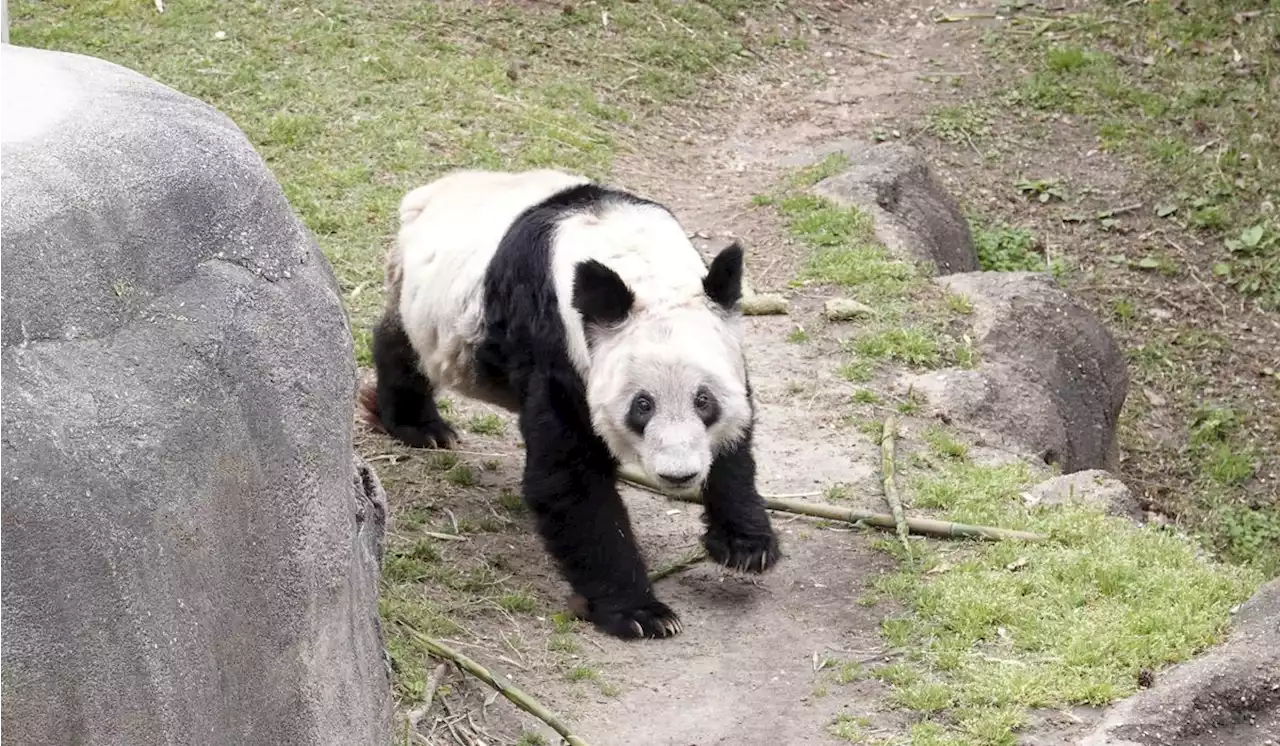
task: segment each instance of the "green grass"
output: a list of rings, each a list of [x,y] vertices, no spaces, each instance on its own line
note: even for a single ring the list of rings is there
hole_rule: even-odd
[[[565,674],[567,679],[572,682],[591,681],[597,681],[600,677],[600,672],[596,669],[592,667],[584,665],[580,665],[572,668]]]
[[[888,328],[858,338],[853,345],[854,351],[863,357],[874,360],[888,360],[901,363],[912,367],[937,367],[941,358],[940,343],[936,330],[922,326],[905,326],[907,327]]]
[[[1280,307],[1280,225],[1275,207],[1280,188],[1280,172],[1274,166],[1280,159],[1280,65],[1274,56],[1274,41],[1280,34],[1280,5],[1266,0],[1186,0],[1182,2],[1106,3],[1106,7],[1045,21],[1034,36],[992,35],[993,48],[1030,72],[1006,97],[1012,107],[1067,113],[1095,124],[1103,146],[1137,163],[1151,190],[1161,196],[1154,214],[1204,232],[1219,247],[1215,275],[1267,310]],[[1248,247],[1240,240],[1247,234],[1259,239]]]
[[[917,368],[935,368],[948,363],[971,367],[976,359],[972,346],[948,335],[948,324],[953,317],[970,314],[974,308],[967,299],[932,287],[919,266],[891,256],[875,237],[872,219],[857,208],[841,206],[807,191],[808,187],[848,166],[843,156],[832,156],[786,179],[780,194],[757,198],[755,204],[776,209],[789,233],[810,251],[799,271],[797,282],[835,285],[862,302],[874,304],[878,312],[875,319],[858,326],[858,336],[841,344],[850,357],[836,372],[846,380],[860,384],[873,380],[880,366],[894,364]],[[855,393],[855,402],[867,403],[866,394],[860,400]],[[800,341],[801,337],[794,333],[790,341]]]
[[[1280,502],[1274,498],[1252,499],[1236,489],[1254,477],[1260,456],[1257,445],[1250,440],[1245,425],[1247,415],[1228,406],[1205,402],[1194,412],[1188,425],[1188,454],[1198,473],[1196,495],[1198,520],[1193,520],[1192,528],[1198,531],[1207,544],[1232,561],[1254,564],[1270,577],[1280,575]]]
[[[972,143],[990,134],[990,112],[983,107],[973,103],[966,104],[940,107],[927,116],[925,124],[926,131],[938,138],[953,143]]]
[[[636,124],[665,105],[711,96],[701,81],[750,62],[743,48],[745,14],[778,12],[766,3],[743,0],[629,2],[613,0],[584,5],[334,0],[306,4],[193,2],[170,3],[161,15],[150,3],[115,0],[10,3],[12,43],[84,53],[122,64],[212,104],[232,118],[261,152],[333,266],[354,324],[359,358],[367,364],[368,330],[382,303],[382,255],[395,229],[396,204],[406,191],[450,169],[556,167],[603,177]]]
[[[936,424],[931,426],[924,432],[923,437],[931,452],[938,456],[949,460],[962,461],[968,457],[968,445],[960,441],[953,436],[942,426]]]
[[[1011,227],[1006,224],[970,219],[970,228],[980,267],[984,270],[1008,272],[1025,271],[1046,271],[1047,264],[1043,256],[1037,251],[1038,241],[1030,231],[1022,228]]]
[[[474,416],[467,424],[467,429],[472,432],[477,434],[491,436],[501,436],[505,431],[505,421],[499,416],[492,413]]]
[[[908,614],[885,620],[883,634],[889,643],[909,651],[905,660],[876,669],[871,674],[892,686],[889,702],[912,712],[924,743],[1012,744],[1029,708],[1102,705],[1136,691],[1139,672],[1184,660],[1220,639],[1229,624],[1231,607],[1249,596],[1264,577],[1259,572],[1206,559],[1193,542],[1173,532],[1152,526],[1141,527],[1084,505],[1028,509],[1019,496],[1033,476],[1021,462],[993,468],[949,460],[937,471],[918,475],[910,484],[915,508],[931,510],[948,520],[1036,531],[1051,538],[1037,545],[1014,542],[945,546],[946,555],[926,554],[923,560],[877,582],[877,590],[905,604]]]

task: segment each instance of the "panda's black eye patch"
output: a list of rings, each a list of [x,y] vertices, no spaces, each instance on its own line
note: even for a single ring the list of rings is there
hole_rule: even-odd
[[[637,434],[642,434],[656,409],[656,405],[652,397],[647,393],[642,391],[636,394],[632,400],[627,414],[626,421],[627,427]]]
[[[719,402],[713,393],[705,387],[700,387],[695,395],[694,400],[694,405],[698,415],[706,427],[710,427],[718,421],[721,413]]]

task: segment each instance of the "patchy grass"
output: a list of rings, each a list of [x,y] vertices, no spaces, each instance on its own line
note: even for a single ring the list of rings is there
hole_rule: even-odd
[[[504,419],[492,412],[472,417],[468,422],[466,426],[470,432],[482,435],[491,436],[501,436],[506,430]]]
[[[1044,271],[1049,267],[1040,251],[1037,239],[1028,229],[1011,227],[1007,224],[970,219],[971,233],[981,269],[988,271],[1014,272],[1019,271]]]
[[[854,352],[873,360],[888,360],[901,363],[912,367],[935,367],[940,361],[939,341],[936,332],[932,329],[920,326],[908,326],[881,330],[873,334],[859,337],[853,345]]]
[[[990,113],[986,107],[973,103],[940,107],[928,115],[925,121],[925,130],[938,138],[954,144],[968,144],[972,146],[978,140],[990,134]]]
[[[1151,182],[1152,192],[1167,195],[1154,209],[1156,215],[1202,232],[1219,246],[1214,275],[1266,309],[1280,309],[1280,224],[1275,200],[1280,192],[1280,137],[1280,67],[1275,60],[1274,41],[1280,34],[1280,7],[1266,0],[1184,0],[1178,3],[1119,3],[1058,19],[1038,20],[1036,36],[1004,34],[992,38],[999,49],[1033,70],[1007,97],[1010,104],[1080,116],[1096,125],[1103,148],[1128,157]]]
[[[968,457],[968,445],[957,439],[941,425],[933,424],[924,432],[923,437],[931,452],[940,457],[949,460],[962,461]]]
[[[743,0],[635,3],[613,0],[584,5],[332,0],[304,4],[193,2],[171,3],[161,15],[150,3],[91,0],[83,2],[10,2],[12,42],[21,45],[85,53],[123,64],[211,104],[232,118],[261,152],[334,267],[353,323],[360,359],[367,365],[368,330],[383,300],[381,256],[393,232],[397,201],[410,189],[447,170],[465,167],[506,168],[558,167],[602,178],[634,125],[664,105],[710,95],[700,81],[753,59],[743,49],[745,13],[779,12],[766,4]]]
[[[840,206],[810,193],[807,188],[847,167],[847,159],[837,154],[788,177],[779,194],[757,197],[754,204],[776,209],[789,233],[809,251],[795,283],[837,285],[846,293],[877,308],[877,318],[859,326],[856,338],[841,343],[849,358],[836,372],[847,380],[860,384],[873,380],[880,366],[894,364],[927,369],[949,364],[971,367],[976,360],[972,344],[951,334],[951,321],[974,310],[969,300],[933,287],[918,266],[892,257],[875,238],[871,218],[856,208]],[[807,333],[793,332],[790,341],[797,342],[808,339]],[[855,402],[866,403],[866,394],[855,395]]]
[[[935,511],[948,520],[1038,531],[1051,539],[1039,544],[1008,542],[945,546],[877,583],[877,590],[903,603],[910,613],[884,620],[885,640],[911,651],[904,661],[875,669],[873,675],[893,687],[889,701],[913,713],[931,742],[967,745],[1011,743],[1029,708],[1104,704],[1136,691],[1140,672],[1183,660],[1217,641],[1228,626],[1231,607],[1248,597],[1262,580],[1262,573],[1205,559],[1193,543],[1171,531],[1151,526],[1141,527],[1084,506],[1030,509],[1019,496],[1033,476],[1023,463],[986,468],[949,459],[940,470],[919,475],[911,482],[915,507]]]

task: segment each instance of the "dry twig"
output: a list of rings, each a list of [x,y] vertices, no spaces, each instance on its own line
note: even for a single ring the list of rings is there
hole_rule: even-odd
[[[896,529],[897,523],[892,515],[820,503],[785,499],[763,495],[766,509],[850,523],[860,523],[882,529]],[[936,519],[909,517],[905,520],[910,533],[943,538],[959,537],[992,540],[1044,541],[1046,537],[1039,534],[1002,528],[955,523]],[[658,486],[633,467],[624,466],[619,469],[619,478],[640,488],[685,502],[702,504],[701,495],[690,491],[668,492]]]
[[[588,746],[586,741],[572,733],[569,729],[558,717],[543,706],[534,698],[512,685],[503,683],[481,664],[454,650],[443,643],[412,628],[406,628],[412,636],[423,644],[431,654],[443,660],[450,661],[462,670],[486,683],[523,710],[540,719],[557,732],[571,746]]]

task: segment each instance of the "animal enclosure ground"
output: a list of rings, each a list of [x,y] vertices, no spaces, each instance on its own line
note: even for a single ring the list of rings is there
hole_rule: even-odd
[[[702,246],[743,238],[753,287],[791,295],[790,315],[750,318],[748,346],[760,406],[761,490],[882,510],[878,445],[885,416],[897,414],[909,510],[1050,533],[1056,541],[1036,548],[913,541],[913,563],[880,534],[775,514],[787,557],[774,573],[752,581],[701,564],[657,583],[658,594],[682,614],[686,632],[672,640],[628,644],[602,637],[564,613],[565,589],[537,541],[518,496],[522,453],[511,416],[453,397],[445,408],[464,438],[456,453],[411,451],[359,430],[356,444],[381,475],[393,505],[381,607],[400,705],[409,710],[422,699],[435,666],[409,630],[445,637],[562,713],[591,744],[1011,743],[1016,728],[1048,729],[1137,688],[1144,674],[1192,654],[1221,635],[1230,608],[1279,567],[1280,329],[1273,303],[1280,241],[1276,220],[1277,59],[1272,48],[1280,13],[1266,2],[1072,3],[1064,12],[1025,7],[1012,21],[915,2],[410,3],[169,3],[162,15],[146,2],[11,3],[14,43],[84,52],[120,62],[211,103],[234,118],[267,159],[334,266],[361,348],[382,301],[381,264],[401,194],[447,168],[557,166],[603,175],[669,202]],[[1018,497],[1036,471],[920,414],[920,402],[888,386],[896,371],[973,365],[967,305],[873,242],[865,216],[813,198],[807,186],[840,167],[842,146],[900,139],[921,147],[970,214],[984,266],[1005,270],[1047,268],[1104,317],[1130,354],[1132,381],[1122,425],[1122,475],[1160,519],[1192,532],[1236,566],[1209,564],[1169,528],[1137,528],[1090,512],[1034,513]],[[420,730],[433,743],[551,743],[551,735],[473,681],[448,673]],[[698,543],[699,517],[690,507],[628,489],[625,496],[651,567],[675,560]],[[838,294],[872,306],[872,317],[838,325],[822,320],[822,302]]]

